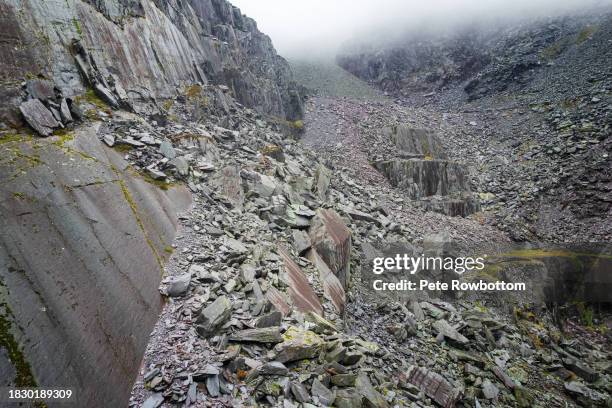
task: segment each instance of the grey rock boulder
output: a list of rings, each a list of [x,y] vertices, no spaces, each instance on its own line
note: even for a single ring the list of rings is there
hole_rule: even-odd
[[[50,110],[38,99],[31,99],[21,104],[19,108],[27,123],[38,133],[42,136],[48,136],[52,133],[54,129],[60,127],[61,125],[55,118]]]
[[[203,337],[209,337],[230,318],[232,310],[232,305],[229,299],[225,296],[221,296],[203,310],[196,320],[196,329],[199,335]]]
[[[335,397],[334,392],[329,389],[324,385],[317,378],[313,382],[311,389],[312,396],[317,398],[320,403],[325,406],[330,406],[334,403]]]
[[[191,273],[187,272],[187,273],[177,276],[170,277],[167,283],[166,290],[166,294],[170,297],[176,297],[184,295],[187,291],[189,287],[191,280]]]

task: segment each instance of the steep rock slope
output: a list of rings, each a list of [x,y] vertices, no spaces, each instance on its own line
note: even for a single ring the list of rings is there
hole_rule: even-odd
[[[258,30],[255,22],[224,0],[189,1],[185,2],[160,0],[50,1],[31,0],[23,1],[3,0],[0,4],[2,20],[0,35],[5,40],[0,43],[0,64],[2,75],[1,95],[10,103],[3,104],[1,119],[14,123],[19,122],[16,107],[23,97],[21,81],[34,77],[50,78],[65,97],[72,97],[99,83],[111,91],[113,95],[138,111],[151,108],[142,104],[156,98],[174,97],[178,86],[196,83],[227,84],[239,101],[264,113],[283,118],[296,119],[301,115],[300,97],[292,81],[290,69],[285,60],[277,55],[269,38]]]
[[[183,188],[161,191],[136,175],[118,153],[104,147],[95,137],[97,125],[82,127],[68,136],[46,139],[20,134],[0,138],[0,249],[0,369],[4,386],[53,386],[75,389],[75,397],[71,401],[78,406],[119,406],[125,401],[130,382],[135,374],[150,330],[163,304],[156,290],[163,271],[163,262],[177,229],[177,212],[186,209],[190,200],[188,192]],[[105,380],[100,382],[97,373],[105,373]]]
[[[120,152],[147,143],[158,146],[170,135],[153,127],[165,121],[174,102],[189,104],[192,121],[202,120],[210,108],[223,110],[229,127],[231,118],[225,95],[282,124],[301,117],[301,98],[292,81],[289,65],[276,53],[269,38],[257,30],[255,22],[224,0],[184,1],[113,0],[85,1],[0,1],[0,6],[0,159],[0,374],[3,386],[55,386],[75,389],[74,406],[103,407],[124,405],[150,332],[163,305],[157,288],[177,229],[178,213],[189,205],[190,195],[184,187],[168,186],[156,179],[163,170],[181,168],[184,161],[156,160],[155,168],[145,169],[126,164]],[[130,132],[129,143],[117,142],[118,152],[109,149],[96,135],[105,133],[107,145],[113,145],[117,131],[102,124],[111,120]],[[26,122],[38,132],[34,134],[25,127]]]

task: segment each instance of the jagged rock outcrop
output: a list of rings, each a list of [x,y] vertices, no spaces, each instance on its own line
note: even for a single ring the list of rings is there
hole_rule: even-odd
[[[28,78],[39,77],[49,79],[67,99],[82,94],[88,86],[110,101],[123,101],[138,111],[151,111],[151,101],[175,97],[179,86],[210,83],[226,85],[239,102],[272,116],[294,120],[301,116],[301,99],[286,61],[276,53],[269,38],[258,30],[255,22],[225,0],[192,0],[184,2],[161,0],[129,0],[53,1],[29,0],[24,3],[11,0],[2,0],[0,4],[1,16],[0,36],[6,39],[0,45],[1,96],[6,101],[0,112],[0,120],[14,124],[21,122],[16,109],[24,97],[20,82]],[[158,104],[154,110],[164,109]]]
[[[388,178],[392,185],[404,190],[411,199],[417,199],[434,195],[449,195],[469,190],[464,169],[459,163],[440,160],[404,159],[395,159],[375,163],[375,167],[385,174]]]
[[[409,198],[422,206],[425,210],[438,212],[452,216],[466,216],[478,211],[480,207],[478,199],[471,193],[469,183],[467,167],[463,164],[449,160],[440,140],[436,134],[430,130],[415,128],[403,124],[392,128],[383,129],[383,137],[394,145],[392,149],[397,157],[387,160],[380,160],[373,163],[374,167],[385,175],[391,184],[405,192]]]

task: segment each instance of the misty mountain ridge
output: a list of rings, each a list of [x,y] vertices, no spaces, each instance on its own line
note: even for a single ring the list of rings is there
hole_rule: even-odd
[[[395,96],[445,89],[462,84],[469,99],[475,99],[490,91],[480,89],[483,82],[499,80],[497,84],[490,84],[498,93],[510,86],[515,89],[525,84],[540,67],[562,66],[556,71],[563,75],[564,65],[576,66],[582,62],[579,58],[588,58],[588,64],[584,64],[584,69],[601,72],[609,62],[610,23],[612,14],[612,7],[600,7],[554,17],[524,17],[520,19],[500,19],[495,22],[480,19],[471,23],[462,22],[454,27],[446,26],[442,30],[427,24],[423,29],[411,29],[385,40],[378,38],[360,38],[344,45],[337,56],[337,63],[348,71]],[[563,86],[550,79],[551,84],[559,89]],[[574,62],[563,60],[567,56],[578,60]],[[545,71],[554,76],[555,68]]]

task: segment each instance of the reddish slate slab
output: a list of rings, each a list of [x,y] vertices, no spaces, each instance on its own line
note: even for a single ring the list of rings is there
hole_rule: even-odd
[[[311,286],[306,276],[299,266],[294,262],[288,252],[284,249],[279,247],[278,251],[283,259],[289,280],[289,294],[294,304],[299,311],[304,312],[312,312],[322,316],[323,312],[322,307],[318,298]]]
[[[287,316],[290,311],[290,307],[286,300],[284,295],[274,287],[271,286],[266,293],[266,297],[273,305],[283,316]]]
[[[311,249],[308,253],[307,257],[315,266],[319,272],[319,277],[323,287],[325,297],[332,302],[338,312],[342,314],[344,311],[346,300],[345,292],[340,281],[333,273],[326,264],[315,249]]]
[[[319,209],[316,216],[313,219],[309,232],[312,245],[330,269],[338,278],[345,290],[347,289],[350,278],[351,230],[347,228],[342,219],[337,212],[331,209]]]
[[[411,366],[405,374],[405,380],[421,389],[428,397],[432,399],[441,406],[445,408],[453,408],[461,396],[461,391],[452,387],[451,384],[440,375],[423,367]]]

